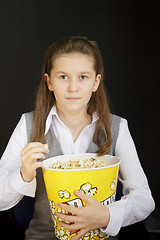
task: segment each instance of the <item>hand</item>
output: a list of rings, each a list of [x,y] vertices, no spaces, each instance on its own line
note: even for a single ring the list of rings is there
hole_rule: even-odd
[[[36,175],[36,169],[42,166],[42,162],[38,162],[37,159],[44,159],[47,157],[42,153],[49,153],[49,151],[45,146],[44,144],[37,142],[32,142],[34,143],[29,143],[21,152],[21,160],[22,164],[21,169],[21,175],[23,179],[25,182],[29,182],[33,180]]]
[[[88,204],[84,207],[78,208],[61,203],[57,203],[57,206],[63,209],[68,212],[70,212],[74,215],[67,215],[60,213],[56,213],[55,215],[64,221],[70,222],[74,222],[74,224],[68,224],[63,222],[59,222],[60,225],[66,229],[73,231],[79,229],[80,229],[78,235],[73,238],[73,240],[77,240],[79,239],[87,233],[92,230],[94,230],[103,227],[107,227],[110,219],[110,213],[108,207],[105,206],[92,197],[87,195],[80,191],[76,190],[75,193],[78,197],[85,201]]]

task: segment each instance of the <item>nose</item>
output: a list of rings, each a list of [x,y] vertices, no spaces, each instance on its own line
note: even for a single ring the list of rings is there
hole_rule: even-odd
[[[70,79],[68,87],[68,91],[71,92],[77,92],[78,90],[78,83],[76,79],[77,78],[74,78]]]

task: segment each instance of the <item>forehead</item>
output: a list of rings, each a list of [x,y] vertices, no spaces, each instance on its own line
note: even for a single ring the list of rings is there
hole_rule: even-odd
[[[94,58],[91,56],[85,54],[77,53],[69,53],[67,54],[63,54],[59,55],[54,59],[53,60],[53,68],[52,68],[54,71],[69,70],[85,71],[90,70],[90,71],[94,71],[95,68],[94,63]]]

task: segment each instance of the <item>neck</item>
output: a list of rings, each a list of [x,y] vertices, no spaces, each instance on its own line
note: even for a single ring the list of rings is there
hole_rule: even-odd
[[[74,143],[78,137],[80,133],[84,128],[86,126],[92,122],[92,116],[87,114],[87,111],[80,111],[66,112],[62,111],[59,109],[57,109],[57,111],[58,115],[61,120],[67,127],[70,131],[72,135]]]

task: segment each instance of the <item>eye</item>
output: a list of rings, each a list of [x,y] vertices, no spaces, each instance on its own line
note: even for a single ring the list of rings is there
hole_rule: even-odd
[[[87,76],[83,75],[79,77],[81,78],[79,79],[83,80],[87,79]]]
[[[61,75],[60,78],[63,80],[67,80],[69,78],[65,75]]]

